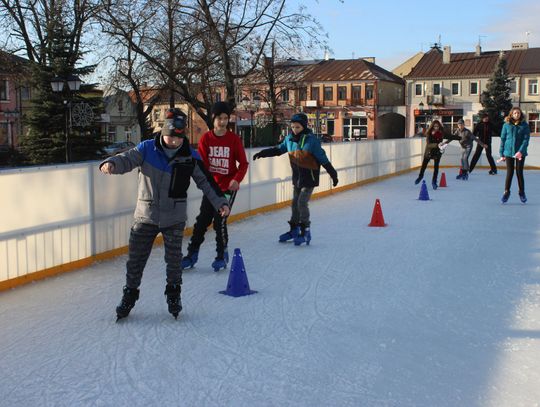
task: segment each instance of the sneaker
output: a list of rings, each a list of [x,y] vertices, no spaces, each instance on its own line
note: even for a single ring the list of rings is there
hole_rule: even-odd
[[[432,185],[432,186],[435,191],[438,187],[437,183],[434,181],[433,180]]]
[[[189,253],[185,256],[182,259],[181,263],[182,269],[184,269],[193,268],[196,263],[197,263],[198,259],[198,251],[190,253]]]
[[[501,199],[502,204],[503,203],[506,203],[508,200],[510,195],[510,191],[505,191]]]
[[[519,193],[519,197],[522,203],[526,203],[527,202],[527,198],[524,192],[523,193]]]
[[[420,177],[420,176],[415,180],[414,184],[415,182],[415,185],[419,184],[421,181],[423,177]]]
[[[128,316],[131,310],[134,306],[139,297],[139,289],[131,288],[124,286],[123,291],[123,296],[120,303],[116,308],[117,317],[117,321]]]
[[[166,299],[168,307],[168,311],[173,315],[176,320],[180,311],[181,313],[182,307],[181,300],[180,296],[181,288],[180,284],[167,284],[164,294],[166,295]]]
[[[286,242],[293,239],[298,236],[300,229],[298,225],[289,221],[290,226],[290,230],[289,231],[284,233],[279,236],[279,242]]]

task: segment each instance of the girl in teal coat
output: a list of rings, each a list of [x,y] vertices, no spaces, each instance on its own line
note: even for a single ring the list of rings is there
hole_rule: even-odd
[[[505,183],[505,190],[501,200],[504,203],[508,201],[510,194],[510,189],[515,168],[516,175],[518,182],[520,202],[526,203],[527,199],[525,193],[525,188],[523,171],[530,135],[529,125],[524,119],[523,113],[519,107],[513,107],[506,118],[501,133],[500,151],[501,161],[506,161],[507,173]]]

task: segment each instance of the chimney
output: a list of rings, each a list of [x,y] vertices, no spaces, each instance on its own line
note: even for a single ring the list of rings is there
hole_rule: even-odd
[[[449,64],[451,61],[451,47],[449,46],[444,46],[443,49],[443,64]]]
[[[331,58],[330,57],[328,49],[325,49],[324,58],[325,61],[327,61]]]
[[[475,57],[476,56],[480,56],[481,54],[481,45],[480,44],[476,45]]]

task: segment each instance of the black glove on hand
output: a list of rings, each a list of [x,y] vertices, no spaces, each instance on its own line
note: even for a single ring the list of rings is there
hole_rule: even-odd
[[[327,163],[323,165],[323,166],[332,179],[334,188],[338,183],[340,181],[338,180],[338,176],[337,172],[330,162]]]
[[[260,153],[260,152],[253,155],[253,160],[256,160],[262,157]]]

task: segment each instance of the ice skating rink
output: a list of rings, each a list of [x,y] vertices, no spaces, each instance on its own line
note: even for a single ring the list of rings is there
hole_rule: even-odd
[[[415,172],[310,202],[313,240],[309,247],[277,243],[277,236],[286,230],[290,212],[288,208],[230,224],[230,250],[241,248],[253,295],[234,299],[217,293],[226,287],[229,271],[212,272],[215,242],[209,232],[195,269],[185,271],[182,297],[184,309],[177,322],[168,314],[164,296],[165,277],[162,247],[157,247],[149,260],[141,288],[141,296],[128,319],[115,324],[115,307],[120,300],[124,277],[125,256],[84,269],[0,293],[0,407],[58,406],[307,407],[319,406],[418,407],[539,407],[540,401],[540,171],[525,171],[528,204],[519,203],[516,180],[508,204],[501,205],[505,171],[490,177],[485,169],[477,169],[467,181],[455,181],[456,169],[444,169],[449,186],[435,191],[429,187],[430,201],[418,201],[420,185],[414,186]],[[376,198],[380,199],[387,228],[368,228]],[[431,174],[428,169],[425,179],[430,186]]]

